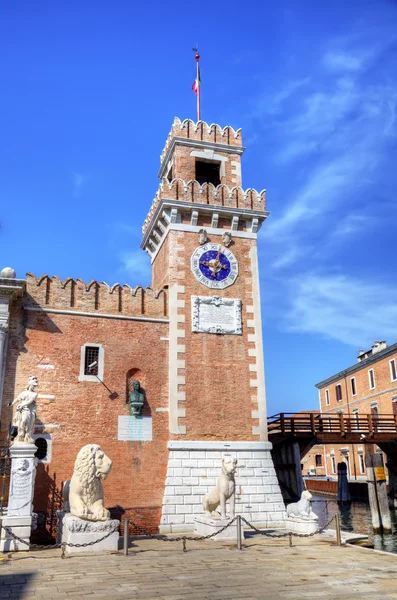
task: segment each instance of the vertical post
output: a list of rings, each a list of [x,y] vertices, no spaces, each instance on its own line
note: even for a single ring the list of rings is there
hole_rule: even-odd
[[[315,418],[314,413],[310,413],[311,432],[313,434],[315,434]]]
[[[374,431],[373,430],[373,423],[372,414],[368,414],[367,416],[368,424],[368,431],[371,437],[372,436],[373,436]]]
[[[241,517],[239,514],[237,517],[237,549],[240,550],[241,550]]]
[[[201,119],[201,90],[200,71],[199,62],[200,56],[197,48],[196,57],[195,55],[196,61],[196,70],[197,92],[197,113],[198,121],[202,120]]]
[[[280,413],[280,425],[281,433],[285,434],[285,417],[284,413]]]
[[[381,519],[379,509],[376,487],[375,475],[375,471],[373,465],[373,454],[365,454],[365,461],[367,474],[368,492],[370,508],[371,511],[372,525],[374,532],[378,532],[381,531]]]
[[[347,503],[351,502],[351,498],[348,485],[347,470],[347,466],[344,462],[340,462],[337,467],[338,473],[338,488],[337,501],[343,503]]]
[[[372,456],[375,478],[375,483],[382,528],[384,532],[391,532],[391,520],[388,502],[386,484],[386,477],[384,468],[382,454],[376,453]]]
[[[125,519],[124,520],[124,543],[123,552],[124,556],[127,556],[128,555],[129,535],[129,519],[127,518]]]
[[[340,546],[341,546],[341,531],[340,516],[338,512],[335,516],[335,520],[336,536],[337,545]]]
[[[345,436],[345,425],[344,418],[342,413],[340,413],[339,416],[339,420],[340,432],[342,436]]]
[[[389,455],[386,465],[388,469],[389,481],[389,490],[388,494],[389,498],[389,508],[397,508],[397,469],[394,462]]]

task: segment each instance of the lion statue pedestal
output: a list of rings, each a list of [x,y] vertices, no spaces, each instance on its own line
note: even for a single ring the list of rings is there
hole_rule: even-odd
[[[303,534],[310,534],[316,532],[318,529],[318,517],[312,510],[311,503],[312,495],[308,490],[304,490],[301,495],[301,499],[296,503],[292,503],[287,506],[287,517],[285,521],[286,528],[291,532]]]
[[[237,469],[237,459],[229,458],[222,460],[222,471],[216,483],[216,487],[211,490],[204,496],[203,503],[204,515],[197,515],[194,520],[195,522],[195,533],[202,536],[205,536],[219,531],[233,519],[235,515],[235,473]],[[236,540],[237,536],[237,521],[220,533],[216,533],[211,539],[218,541],[223,540]],[[229,499],[230,505],[230,513],[228,518],[226,512],[226,503]],[[222,513],[216,511],[219,506]],[[242,530],[242,538],[245,534]]]
[[[70,553],[91,551],[118,550],[119,530],[120,521],[110,519],[110,513],[104,506],[104,499],[102,481],[107,478],[112,468],[112,462],[97,444],[88,444],[81,449],[75,462],[74,471],[71,481],[64,484],[64,511],[58,513],[59,523],[58,531],[62,533],[57,537],[63,542],[74,544],[84,544],[98,542],[85,547],[66,546],[66,551]],[[106,537],[101,541],[96,540]]]

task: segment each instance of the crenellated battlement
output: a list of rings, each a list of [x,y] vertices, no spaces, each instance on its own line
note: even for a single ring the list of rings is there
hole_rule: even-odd
[[[121,285],[117,283],[111,286],[104,282],[91,281],[86,283],[80,279],[67,278],[63,281],[56,276],[50,277],[45,274],[38,278],[27,272],[26,279],[26,305],[59,310],[137,317],[158,318],[164,318],[168,312],[167,290],[163,289],[156,291],[149,287],[136,286],[134,289],[127,284]]]
[[[150,224],[154,214],[161,200],[164,199],[203,204],[224,207],[260,211],[264,212],[266,209],[266,189],[259,192],[252,188],[245,190],[239,186],[229,187],[223,184],[216,186],[210,183],[205,183],[201,185],[195,180],[186,182],[181,179],[175,179],[169,182],[167,178],[163,178],[152,204],[147,217],[144,222],[142,229],[143,234],[145,234]]]
[[[190,119],[186,119],[182,121],[177,117],[175,117],[171,130],[168,136],[163,150],[160,156],[160,163],[162,163],[169,147],[173,137],[185,138],[188,139],[221,144],[225,144],[236,147],[242,147],[242,128],[235,130],[230,126],[226,126],[223,128],[216,124],[209,124],[201,120],[196,123]]]

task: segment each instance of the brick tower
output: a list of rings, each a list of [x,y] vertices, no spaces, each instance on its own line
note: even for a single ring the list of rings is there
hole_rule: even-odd
[[[189,120],[181,121],[176,117],[160,159],[160,186],[144,224],[142,247],[150,254],[152,265],[152,285],[154,289],[168,288],[169,338],[168,363],[169,419],[168,466],[161,521],[161,532],[192,530],[194,514],[202,512],[201,501],[203,496],[215,483],[223,456],[230,455],[237,457],[240,466],[237,478],[237,511],[256,524],[283,524],[284,506],[270,453],[271,445],[267,440],[266,403],[257,248],[257,232],[266,218],[265,193],[242,188],[241,157],[244,151],[241,131]]]

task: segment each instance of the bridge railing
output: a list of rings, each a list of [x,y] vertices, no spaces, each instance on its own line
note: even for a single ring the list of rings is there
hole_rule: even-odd
[[[268,418],[268,434],[310,434],[314,435],[321,434],[338,434],[343,435],[357,433],[355,434],[373,435],[376,433],[392,434],[397,432],[397,415],[392,414],[376,416],[372,414],[359,415],[331,414],[307,413],[303,414],[289,413],[279,413]]]

